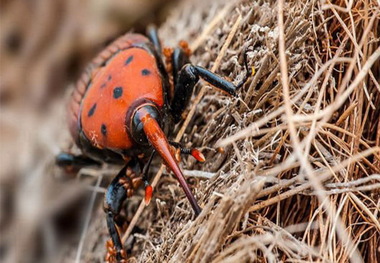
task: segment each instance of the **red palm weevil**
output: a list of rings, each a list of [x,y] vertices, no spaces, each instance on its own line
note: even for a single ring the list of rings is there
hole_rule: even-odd
[[[149,26],[146,37],[142,35],[129,33],[119,38],[102,51],[90,64],[79,80],[69,102],[68,115],[69,129],[74,140],[84,155],[77,156],[67,153],[61,153],[56,158],[57,166],[78,168],[105,162],[125,165],[111,183],[105,196],[104,208],[109,232],[112,242],[108,242],[108,252],[107,261],[125,262],[126,255],[121,242],[116,219],[126,198],[131,196],[143,182],[146,190],[146,201],[150,201],[152,189],[148,182],[148,169],[155,153],[158,153],[177,178],[197,216],[201,210],[182,173],[171,150],[171,146],[178,149],[184,154],[191,154],[199,161],[205,161],[203,156],[197,149],[187,149],[178,144],[168,140],[174,125],[181,121],[181,117],[190,100],[194,87],[200,78],[228,94],[236,96],[236,92],[247,80],[251,72],[247,65],[246,53],[244,53],[244,61],[247,72],[242,81],[235,85],[202,67],[193,65],[189,61],[189,51],[184,42],[170,52],[165,54],[171,65],[163,62],[163,53],[156,29]]]

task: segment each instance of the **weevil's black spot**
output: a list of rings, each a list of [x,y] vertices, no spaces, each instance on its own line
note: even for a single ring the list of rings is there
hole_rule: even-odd
[[[122,96],[123,90],[123,88],[121,87],[117,87],[115,88],[114,88],[113,92],[113,96],[116,100],[117,99]]]
[[[102,124],[101,127],[101,133],[105,136],[107,136],[107,128],[105,124]]]
[[[88,112],[88,117],[91,117],[94,113],[96,109],[97,104],[95,103],[90,109]]]
[[[110,76],[109,74],[107,79],[109,82],[112,78],[111,74]]]
[[[146,76],[151,74],[151,72],[147,69],[143,69],[141,72],[143,76]]]
[[[125,62],[125,65],[129,65],[132,61],[134,57],[132,56],[134,55],[132,55],[128,57]]]
[[[104,83],[99,87],[102,89],[104,89],[106,87],[106,83]]]

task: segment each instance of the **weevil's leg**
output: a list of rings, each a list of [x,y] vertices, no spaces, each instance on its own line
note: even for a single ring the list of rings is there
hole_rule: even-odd
[[[147,36],[153,44],[156,50],[161,57],[162,54],[162,49],[161,44],[159,39],[158,34],[157,28],[153,25],[148,25],[146,34]]]
[[[192,72],[192,74],[196,75],[217,88],[233,96],[237,96],[237,95],[236,91],[244,85],[244,84],[252,73],[252,69],[248,68],[248,64],[247,62],[246,55],[244,55],[244,61],[246,69],[246,73],[242,80],[236,85],[226,80],[219,76],[204,68],[203,67],[190,65],[190,69]]]
[[[150,166],[153,159],[155,155],[156,151],[157,150],[153,150],[150,156],[148,161],[144,166],[142,173],[142,179],[144,183],[144,184],[149,181],[148,175]]]
[[[194,148],[186,148],[184,147],[179,143],[173,141],[169,141],[170,144],[180,150],[180,153],[183,154],[191,155],[197,160],[200,162],[204,162],[205,161],[205,157],[204,156],[198,149]]]
[[[172,59],[172,71],[174,84],[175,88],[177,88],[178,78],[178,76],[181,70],[184,65],[190,63],[188,55],[185,52],[182,48],[178,47],[173,50]]]
[[[90,166],[99,166],[102,164],[101,163],[83,155],[80,155],[76,156],[72,154],[63,152],[61,153],[60,153],[56,156],[55,161],[56,165],[64,169],[68,172],[77,172],[82,168]]]
[[[174,122],[177,123],[181,120],[181,116],[188,104],[192,94],[195,85],[199,79],[195,76],[191,76],[186,78],[189,74],[182,73],[183,76],[180,77],[182,69],[185,64],[189,64],[189,59],[183,49],[179,47],[174,49],[170,60],[173,79],[174,89],[174,93],[170,105],[171,110],[171,114],[174,118]],[[182,83],[186,82],[188,85],[179,85],[180,81]],[[191,78],[194,77],[194,79]]]
[[[173,118],[175,123],[178,123],[181,119],[182,113],[186,108],[190,100],[194,87],[199,80],[199,74],[194,70],[195,68],[192,64],[187,64],[183,66],[176,77],[175,85],[174,94],[170,107],[171,110],[171,114]]]
[[[145,188],[145,203],[147,206],[150,202],[152,195],[153,191],[152,187],[149,183],[149,180],[148,175],[150,166],[153,159],[155,155],[156,151],[157,150],[153,150],[150,157],[148,161],[145,165],[143,169],[142,176],[142,180],[144,184]]]
[[[116,253],[116,262],[122,262],[126,259],[126,254],[123,248],[117,226],[117,217],[121,210],[123,202],[125,201],[127,197],[131,197],[141,184],[142,180],[137,162],[132,161],[125,166],[113,180],[108,188],[105,196],[104,209],[106,213],[107,223],[108,228],[112,241],[114,248],[110,250],[109,246],[107,258],[112,258],[112,254]]]
[[[171,105],[171,112],[175,122],[179,122],[181,119],[181,115],[186,107],[191,97],[194,87],[200,78],[204,79],[207,82],[219,89],[233,96],[237,96],[236,91],[243,86],[248,79],[248,77],[252,74],[252,70],[248,67],[247,58],[247,53],[248,52],[244,51],[244,62],[246,70],[246,73],[242,81],[236,85],[226,80],[219,76],[204,68],[199,66],[195,66],[189,63],[184,65],[186,57],[183,53],[179,52],[176,57],[173,52],[173,64],[178,61],[177,66],[173,66],[173,74],[175,81],[175,91]],[[183,67],[178,71],[178,70],[181,65]],[[180,72],[178,74],[174,72]]]

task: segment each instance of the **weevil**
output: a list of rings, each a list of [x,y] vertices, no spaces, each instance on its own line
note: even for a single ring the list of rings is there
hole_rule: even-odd
[[[191,64],[189,59],[190,53],[186,42],[181,42],[177,48],[162,50],[156,27],[149,27],[146,35],[128,33],[116,40],[103,50],[90,64],[77,83],[70,100],[68,110],[68,123],[71,134],[76,144],[82,150],[82,155],[76,156],[69,153],[61,153],[56,158],[57,164],[62,167],[77,168],[104,163],[115,163],[125,165],[112,181],[105,196],[104,207],[108,230],[112,240],[108,244],[107,262],[125,262],[126,256],[120,237],[117,217],[121,211],[123,202],[134,194],[141,184],[145,184],[145,199],[148,204],[153,191],[148,180],[148,169],[156,152],[177,178],[196,215],[201,214],[201,209],[190,189],[176,160],[173,148],[177,149],[183,154],[190,154],[200,161],[204,161],[204,156],[196,149],[188,149],[168,139],[172,135],[173,127],[181,121],[182,115],[190,101],[195,86],[200,79],[233,96],[237,96],[237,91],[247,80],[251,71],[247,65],[246,51],[244,55],[246,73],[243,79],[236,85],[202,67]]]

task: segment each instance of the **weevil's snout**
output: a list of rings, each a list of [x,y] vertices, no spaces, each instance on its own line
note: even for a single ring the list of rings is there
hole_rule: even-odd
[[[133,123],[135,123],[136,129],[141,130],[141,137],[144,136],[149,143],[154,147],[157,152],[163,159],[166,164],[173,172],[177,178],[185,193],[196,215],[197,215],[201,212],[201,208],[200,208],[185,179],[182,172],[179,167],[174,157],[171,152],[168,140],[167,139],[159,124],[159,116],[157,108],[151,105],[147,105],[139,108],[136,112],[134,118]]]

